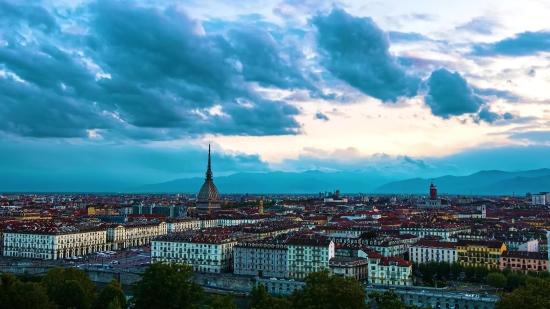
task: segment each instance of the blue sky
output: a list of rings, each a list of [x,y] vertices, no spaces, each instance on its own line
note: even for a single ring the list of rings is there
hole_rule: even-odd
[[[142,0],[138,1],[0,0],[0,169],[4,172],[1,181],[68,182],[99,182],[122,186],[149,183],[204,174],[207,144],[213,143],[215,173],[322,170],[327,171],[364,171],[404,177],[433,177],[447,174],[464,175],[485,169],[520,170],[548,167],[550,152],[550,32],[547,22],[550,6],[547,1],[487,1],[389,0],[385,1],[259,0],[223,0],[196,1]]]

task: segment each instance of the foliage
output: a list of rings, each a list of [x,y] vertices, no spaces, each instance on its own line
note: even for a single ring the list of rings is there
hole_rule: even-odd
[[[210,295],[205,302],[205,304],[204,308],[207,309],[237,309],[237,307],[234,302],[234,298],[232,294],[224,296],[216,295]]]
[[[141,276],[141,280],[133,284],[134,295],[131,301],[134,309],[180,309],[197,308],[199,304],[205,297],[203,289],[198,283],[190,280],[194,274],[191,266],[183,264],[157,262],[150,265]]]
[[[550,281],[547,280],[537,279],[536,282],[528,282],[526,286],[518,289],[508,294],[502,294],[496,305],[496,309],[523,309],[525,308],[550,309]]]
[[[22,282],[16,277],[10,274],[2,274],[0,277],[0,300],[1,308],[6,309],[53,309],[57,308],[53,302],[49,299],[45,289],[38,283],[34,282]]]
[[[57,267],[50,270],[42,277],[41,284],[46,288],[49,298],[58,305],[60,309],[67,308],[87,309],[91,307],[97,296],[95,292],[96,289],[93,283],[85,272],[79,269],[73,268],[67,268]]]
[[[294,309],[331,309],[335,308],[342,309],[364,309],[368,308],[366,302],[366,294],[365,289],[361,283],[354,278],[337,276],[331,276],[329,269],[317,272],[311,273],[305,277],[306,284],[302,289],[296,290],[292,293],[290,299]]]
[[[254,286],[251,292],[251,302],[248,304],[247,309],[284,309],[291,308],[292,304],[290,301],[283,297],[276,298],[270,295],[267,291],[264,285],[259,284],[256,286]]]
[[[506,276],[500,273],[492,272],[494,273],[490,273],[487,277],[487,284],[496,288],[503,288],[505,287],[507,283],[507,279]]]
[[[372,292],[368,294],[369,299],[369,303],[370,307],[381,309],[419,309],[419,307],[414,305],[404,303],[398,293],[393,290],[390,290],[385,292]]]
[[[117,280],[113,279],[101,292],[98,297],[94,303],[93,308],[96,309],[106,309],[110,306],[117,306],[122,309],[126,309],[127,305],[125,293],[122,290],[122,286]]]

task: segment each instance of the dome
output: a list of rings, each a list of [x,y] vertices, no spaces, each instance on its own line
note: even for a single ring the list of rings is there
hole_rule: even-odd
[[[215,185],[212,181],[207,180],[202,186],[198,194],[197,199],[199,201],[201,201],[208,202],[209,200],[215,202],[220,200],[219,197],[218,191]]]

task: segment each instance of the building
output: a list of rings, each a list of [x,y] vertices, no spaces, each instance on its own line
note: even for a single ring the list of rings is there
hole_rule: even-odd
[[[103,228],[92,227],[62,226],[58,226],[53,225],[27,226],[11,231],[4,231],[4,241],[3,256],[12,257],[56,260],[61,259],[74,257],[107,250],[111,247],[106,240],[106,230]]]
[[[332,275],[336,275],[346,277],[351,277],[355,278],[360,281],[365,281],[368,277],[368,258],[331,258],[329,261],[329,267]]]
[[[166,220],[167,232],[167,234],[174,233],[184,232],[185,231],[196,230],[200,229],[200,221],[196,219],[186,218],[171,218]]]
[[[501,241],[487,240],[458,240],[457,245],[457,252],[458,262],[465,266],[484,266],[488,268],[493,268],[500,267],[500,258],[503,252],[507,250],[505,243]]]
[[[184,263],[193,266],[194,272],[215,273],[221,273],[231,270],[233,265],[233,248],[237,243],[240,236],[232,232],[227,228],[212,228],[199,231],[194,231],[164,235],[158,237],[152,241],[151,252],[151,262],[163,261],[167,262]]]
[[[412,266],[412,262],[410,262],[398,257],[385,257],[378,253],[374,252],[369,254],[368,260],[369,266],[369,270],[368,283],[372,285],[381,285],[404,286],[413,286]]]
[[[153,239],[161,235],[167,235],[167,226],[166,222],[140,222],[138,223],[132,223],[118,224],[120,225],[113,224],[107,227],[107,242],[112,243],[113,250],[117,250],[150,244]]]
[[[298,236],[288,239],[286,243],[288,248],[287,262],[288,272],[288,277],[294,279],[304,279],[309,273],[318,271],[329,268],[329,260],[335,256],[335,250],[334,243],[329,239],[324,237],[304,235],[305,236]]]
[[[432,181],[430,187],[430,197],[423,203],[417,204],[417,207],[422,208],[439,208],[448,207],[451,205],[447,205],[446,202],[438,198],[437,193],[437,188],[434,184],[432,179]]]
[[[200,190],[197,196],[196,209],[199,212],[214,212],[220,210],[221,204],[218,191],[213,181],[213,174],[211,170],[211,159],[210,146],[209,144],[208,158],[208,162],[206,176],[205,181]]]
[[[410,234],[418,236],[422,238],[428,236],[437,236],[441,237],[445,241],[450,241],[452,236],[459,233],[469,233],[472,229],[469,227],[464,225],[447,223],[441,224],[433,224],[409,223],[401,226],[400,230],[400,234]]]
[[[532,197],[532,205],[545,205],[546,203],[546,194],[533,194]]]
[[[421,240],[414,244],[409,247],[409,261],[426,264],[432,261],[441,262],[445,262],[452,263],[457,261],[457,242],[435,241],[425,240]]]
[[[234,248],[234,267],[233,267],[235,275],[248,275],[260,277],[264,276],[269,277],[282,278],[286,278],[288,273],[287,264],[287,253],[288,249],[285,243],[276,239],[271,238],[257,241],[251,241],[239,242]]]
[[[539,252],[539,240],[537,239],[532,239],[518,246],[519,251],[535,252]]]
[[[520,271],[526,273],[529,271],[534,271],[538,273],[544,271],[548,271],[549,261],[546,253],[538,252],[516,251],[504,251],[501,256],[500,263],[500,268],[502,269],[509,268],[513,271]]]

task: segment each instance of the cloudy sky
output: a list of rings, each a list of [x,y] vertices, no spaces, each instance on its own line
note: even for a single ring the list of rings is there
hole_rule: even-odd
[[[342,0],[337,2],[318,0],[142,0],[136,1],[0,0],[0,171],[0,183],[65,183],[135,185],[204,174],[208,143],[212,143],[215,175],[247,172],[320,170],[325,171],[372,171],[402,177],[433,177],[447,174],[464,175],[481,170],[498,169],[511,171],[549,167],[550,151],[550,29],[548,25],[550,2],[543,0],[474,0],[452,1],[428,0]]]

